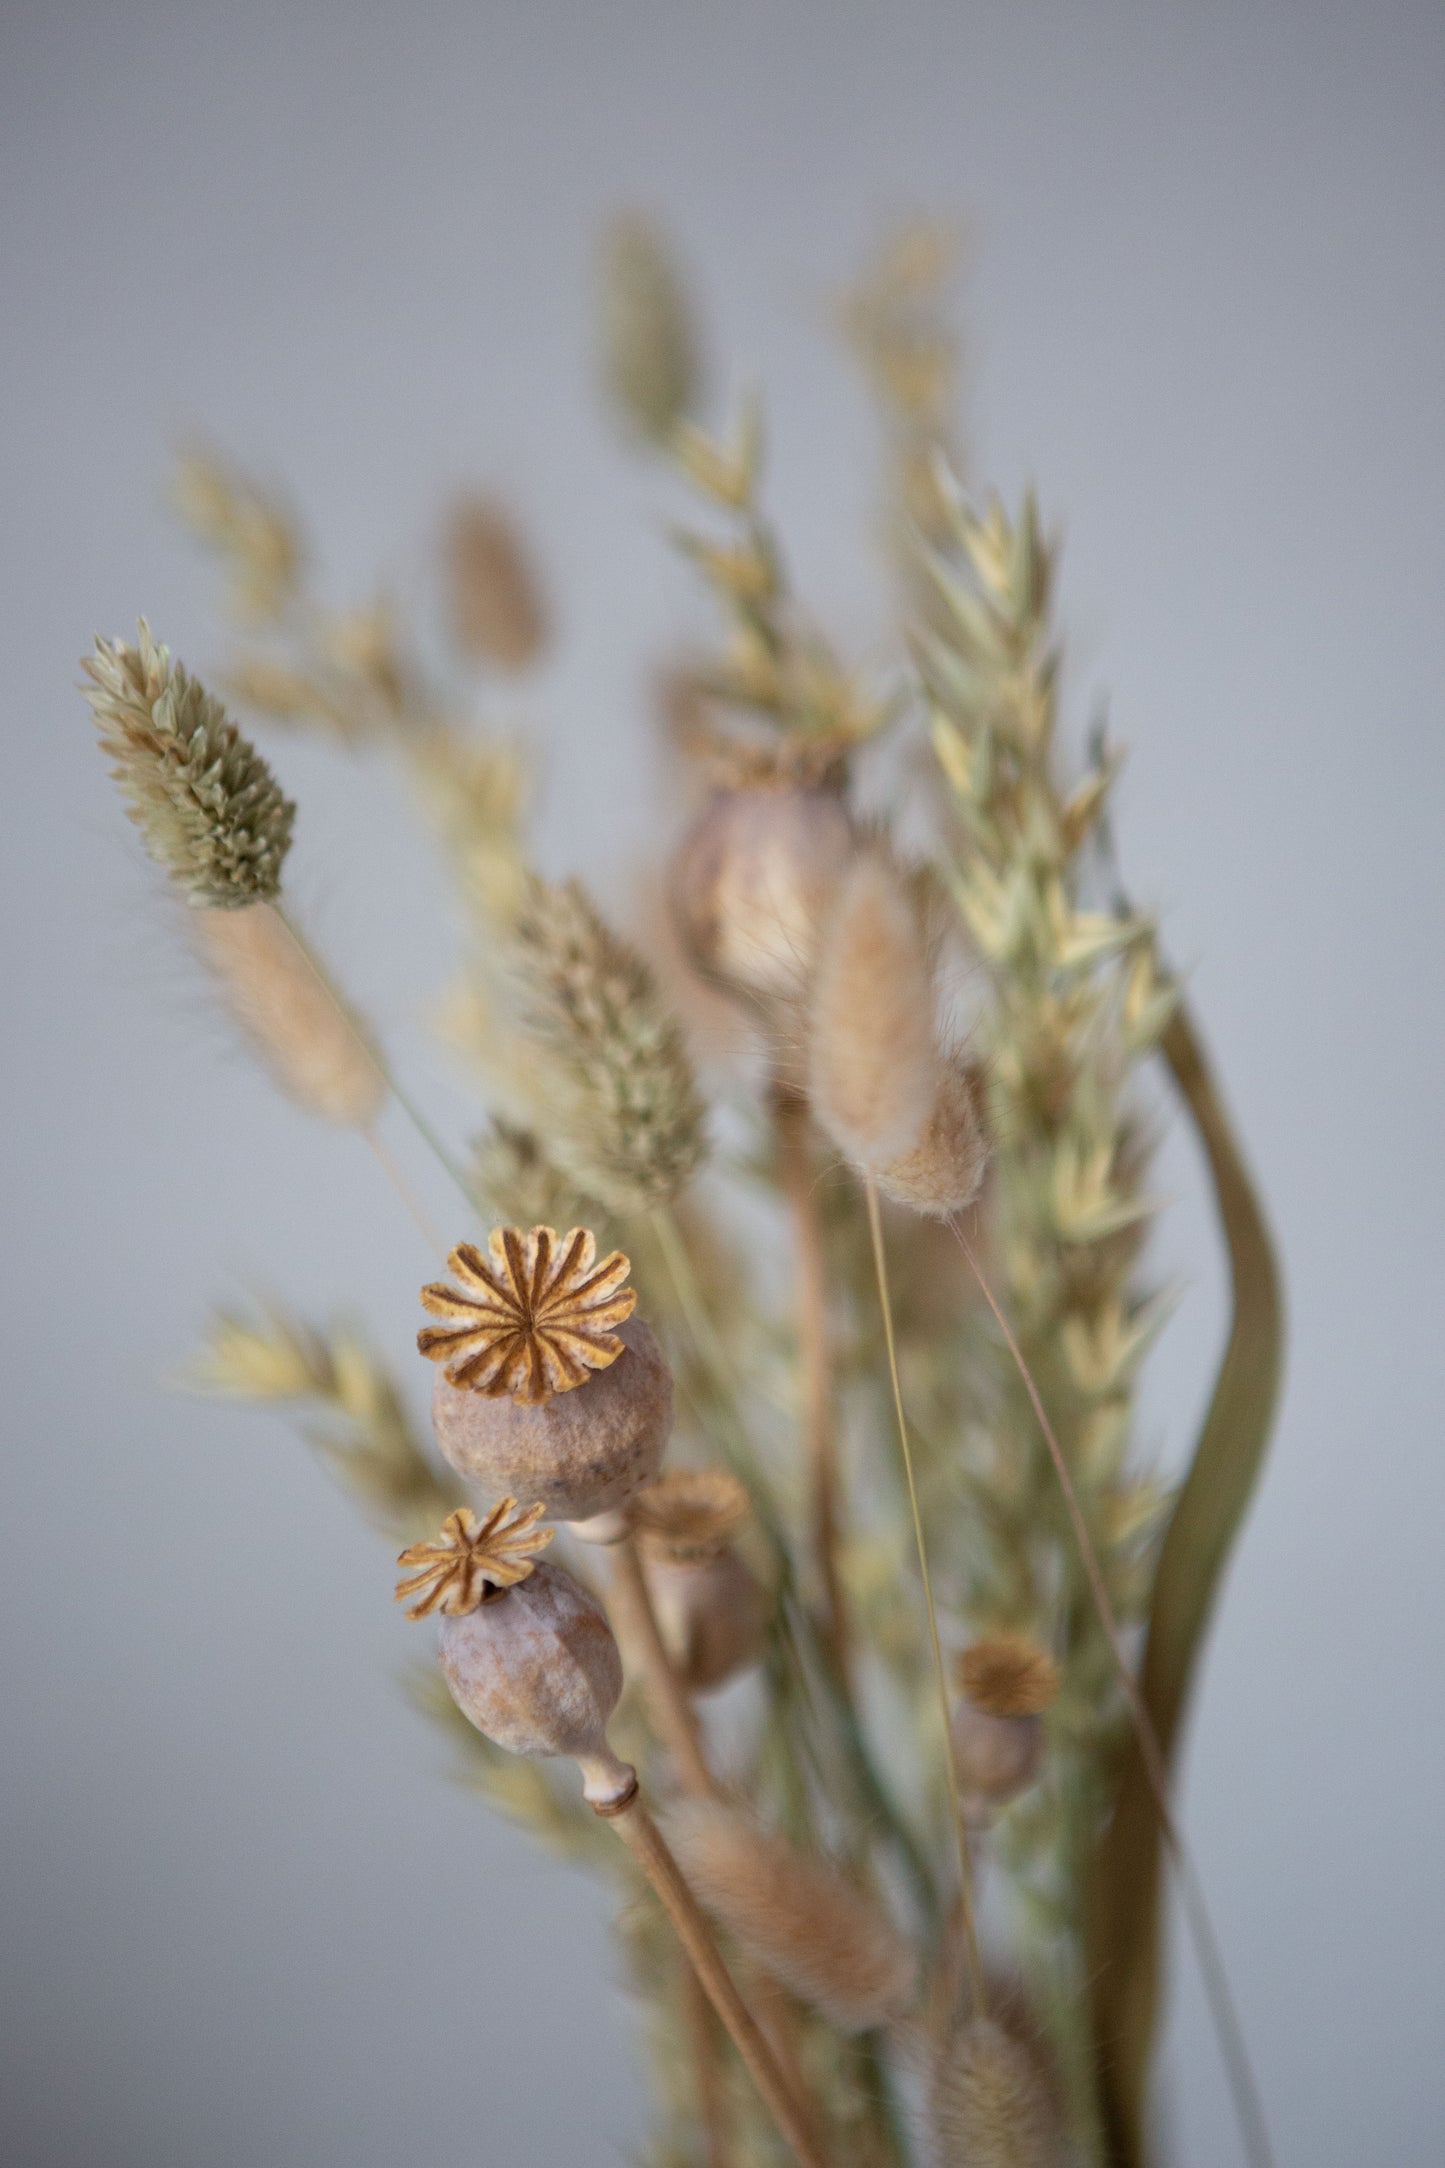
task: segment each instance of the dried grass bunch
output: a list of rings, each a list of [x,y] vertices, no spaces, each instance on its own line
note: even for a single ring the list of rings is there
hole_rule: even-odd
[[[186,1380],[197,1390],[295,1407],[340,1480],[400,1549],[410,1616],[436,1618],[442,1668],[417,1684],[478,1789],[552,1848],[613,1875],[656,2079],[656,2164],[1144,2168],[1158,1998],[1161,1876],[1178,1873],[1252,2163],[1269,2157],[1247,2055],[1170,1790],[1170,1767],[1211,1603],[1263,1454],[1279,1371],[1281,1302],[1267,1232],[1177,980],[1121,881],[1106,815],[1119,757],[1098,732],[1080,759],[1061,738],[1054,554],[1030,499],[1014,515],[959,488],[948,248],[931,230],[905,232],[864,275],[839,312],[879,406],[902,635],[887,676],[841,654],[799,604],[764,504],[759,412],[720,432],[707,420],[700,338],[671,254],[649,225],[626,220],[608,238],[600,315],[605,380],[630,439],[697,508],[678,539],[722,621],[715,647],[668,669],[667,723],[699,784],[664,881],[674,925],[656,955],[531,861],[523,752],[473,721],[462,672],[512,679],[545,656],[553,615],[511,516],[489,497],[460,497],[444,529],[454,673],[438,670],[385,602],[338,616],[315,601],[296,524],[278,501],[203,452],[186,460],[177,501],[226,569],[242,641],[225,688],[260,721],[389,755],[454,873],[464,937],[442,1028],[483,1089],[490,1125],[466,1153],[442,1143],[281,899],[294,809],[237,723],[154,639],[96,643],[87,695],[131,818],[200,925],[199,947],[245,1033],[294,1100],[367,1140],[407,1201],[411,1187],[377,1126],[405,1116],[457,1185],[448,1277],[427,1284],[416,1374],[394,1380],[352,1327],[312,1328],[281,1306],[217,1315]],[[1232,1331],[1203,1430],[1173,1490],[1140,1460],[1132,1421],[1140,1367],[1170,1305],[1150,1276],[1146,1069],[1167,1074],[1206,1151],[1232,1275]],[[687,1030],[687,970],[737,1015],[733,1055],[701,1080]],[[437,1451],[407,1410],[428,1383]]]

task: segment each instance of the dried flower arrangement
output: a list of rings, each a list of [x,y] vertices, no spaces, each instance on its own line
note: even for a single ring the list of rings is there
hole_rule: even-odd
[[[246,636],[227,690],[270,724],[387,748],[404,770],[457,878],[467,953],[446,1028],[485,1089],[492,1126],[465,1158],[440,1143],[282,899],[294,809],[242,731],[142,624],[137,645],[101,641],[85,666],[100,739],[146,848],[188,900],[200,955],[275,1078],[301,1107],[360,1134],[410,1201],[377,1123],[395,1100],[455,1180],[465,1235],[421,1295],[438,1459],[420,1439],[401,1390],[353,1332],[317,1330],[278,1310],[217,1316],[189,1378],[198,1390],[303,1409],[336,1473],[400,1550],[409,1617],[439,1619],[441,1680],[421,1678],[417,1698],[455,1737],[476,1787],[550,1846],[613,1875],[657,2080],[656,2164],[1144,2164],[1158,1993],[1161,1875],[1177,1875],[1252,2163],[1269,2158],[1254,2082],[1199,1886],[1170,1801],[1170,1765],[1214,1592],[1263,1454],[1279,1376],[1282,1306],[1267,1232],[1177,980],[1119,882],[1106,820],[1117,755],[1098,737],[1075,775],[1060,750],[1052,553],[1033,507],[975,509],[957,483],[947,250],[929,229],[901,234],[848,296],[841,320],[878,403],[906,651],[886,694],[844,662],[798,607],[761,503],[762,435],[753,409],[730,438],[705,427],[691,309],[658,235],[626,221],[608,241],[601,327],[606,384],[626,429],[712,516],[680,539],[723,616],[719,650],[668,674],[665,716],[707,789],[671,867],[672,961],[653,967],[575,884],[547,881],[528,860],[520,755],[460,718],[386,608],[340,619],[313,601],[289,513],[209,455],[185,462],[180,509],[223,561]],[[1145,1272],[1150,1136],[1136,1081],[1162,1063],[1203,1143],[1232,1272],[1232,1328],[1203,1430],[1173,1491],[1140,1466],[1131,1435],[1136,1376],[1169,1305]],[[459,657],[485,672],[526,671],[546,649],[550,613],[506,511],[478,499],[449,522],[450,621]],[[688,976],[736,1016],[725,1147],[713,1133],[683,1024]],[[865,765],[893,791],[888,814],[860,817],[855,776]],[[734,1721],[715,1723],[706,1697],[733,1684]]]

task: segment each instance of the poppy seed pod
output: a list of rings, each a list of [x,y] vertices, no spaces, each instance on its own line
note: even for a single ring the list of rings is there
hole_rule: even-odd
[[[692,1694],[714,1689],[761,1656],[766,1641],[767,1609],[764,1591],[728,1540],[749,1516],[749,1500],[744,1486],[731,1472],[718,1468],[675,1471],[650,1486],[637,1501],[632,1513],[642,1572],[664,1649],[681,1684]]]
[[[585,1796],[594,1803],[617,1799],[629,1789],[633,1774],[607,1746],[606,1727],[622,1691],[622,1667],[617,1645],[602,1609],[586,1590],[561,1569],[539,1562],[525,1579],[506,1591],[495,1591],[464,1616],[443,1616],[438,1657],[446,1684],[461,1711],[483,1734],[508,1751],[529,1756],[573,1758],[583,1769]]]
[[[1059,1671],[1052,1657],[1026,1635],[1000,1632],[976,1641],[960,1656],[957,1671],[964,1698],[951,1719],[951,1740],[966,1816],[982,1822],[1032,1784],[1039,1771],[1044,1751],[1043,1714],[1059,1692]]]
[[[852,825],[840,794],[824,785],[718,789],[690,830],[676,857],[671,891],[681,939],[697,970],[734,998],[771,1020],[807,994],[821,924],[855,847]]]
[[[763,1590],[746,1564],[730,1546],[701,1557],[675,1558],[642,1543],[642,1571],[666,1652],[682,1685],[691,1693],[712,1691],[761,1658],[766,1643],[767,1613]]]
[[[1034,1781],[1042,1762],[1044,1743],[1042,1719],[1036,1715],[999,1717],[963,1701],[953,1714],[950,1727],[952,1746],[965,1818],[971,1822],[987,1822],[995,1810],[1011,1801]]]
[[[649,1326],[634,1316],[617,1329],[624,1350],[607,1368],[592,1373],[582,1385],[532,1406],[506,1396],[493,1397],[454,1384],[444,1369],[437,1372],[432,1417],[440,1450],[459,1474],[483,1487],[541,1501],[548,1515],[573,1522],[620,1507],[656,1475],[671,1431],[674,1393],[670,1369]]]
[[[439,1365],[432,1410],[438,1443],[452,1466],[469,1480],[539,1502],[548,1514],[571,1521],[588,1519],[621,1506],[655,1474],[670,1434],[673,1379],[649,1327],[631,1315],[636,1293],[623,1286],[630,1262],[619,1250],[598,1261],[591,1231],[577,1228],[562,1236],[540,1225],[525,1234],[514,1226],[492,1230],[486,1255],[467,1242],[453,1249],[447,1261],[459,1285],[438,1281],[422,1289],[423,1306],[444,1324],[419,1332],[418,1349]]]

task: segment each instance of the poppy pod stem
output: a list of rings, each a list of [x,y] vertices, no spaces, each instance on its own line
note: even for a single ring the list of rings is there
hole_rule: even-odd
[[[698,1719],[667,1654],[639,1558],[635,1536],[629,1531],[611,1547],[610,1597],[623,1646],[634,1654],[641,1670],[654,1727],[672,1757],[683,1789],[694,1797],[716,1797],[719,1789],[706,1761]]]
[[[704,1990],[755,2083],[780,2132],[802,2168],[828,2168],[816,2137],[813,2117],[788,2085],[771,2045],[748,2010],[722,1960],[711,1929],[677,1863],[636,1789],[616,1806],[599,1810],[631,1853],[668,1916]]]

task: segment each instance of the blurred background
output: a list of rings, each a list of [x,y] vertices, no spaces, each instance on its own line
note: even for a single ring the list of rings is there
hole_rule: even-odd
[[[0,29],[0,588],[6,627],[4,1462],[2,2156],[27,2168],[231,2168],[634,2158],[646,2124],[602,1898],[446,1782],[447,1754],[396,1684],[416,1642],[389,1605],[390,1560],[279,1419],[194,1405],[161,1389],[215,1299],[270,1284],[315,1313],[356,1306],[406,1373],[424,1251],[361,1153],[281,1105],[208,1019],[106,781],[74,679],[93,633],[128,634],[139,609],[203,675],[226,651],[216,579],[165,507],[175,449],[198,434],[295,494],[328,600],[429,603],[439,511],[462,482],[513,500],[552,582],[560,646],[544,677],[489,712],[542,738],[541,857],[622,902],[658,838],[646,693],[653,658],[701,622],[692,582],[664,545],[669,493],[614,445],[589,372],[590,264],[600,221],[621,204],[665,219],[697,280],[722,391],[767,385],[773,501],[807,599],[861,653],[884,642],[886,600],[869,528],[876,450],[864,399],[827,332],[828,297],[899,213],[966,218],[969,464],[1012,501],[1031,479],[1067,540],[1061,585],[1075,726],[1103,691],[1132,755],[1118,810],[1123,860],[1192,984],[1284,1249],[1293,1326],[1284,1417],[1215,1632],[1192,1730],[1183,1801],[1287,2163],[1437,2162],[1445,2123],[1445,1665],[1445,1288],[1440,826],[1445,773],[1445,18],[1437,4],[855,4],[371,4],[9,0]],[[408,1044],[452,954],[439,878],[381,763],[267,739],[301,812],[294,865],[322,939],[372,1013]],[[1175,1141],[1159,1261],[1188,1291],[1150,1372],[1145,1446],[1177,1453],[1202,1402],[1223,1316],[1218,1252],[1191,1156]],[[1160,2110],[1178,2168],[1216,2168],[1238,2156],[1196,1977],[1178,1936]],[[408,1073],[444,1121],[474,1119],[439,1056],[417,1052]]]

